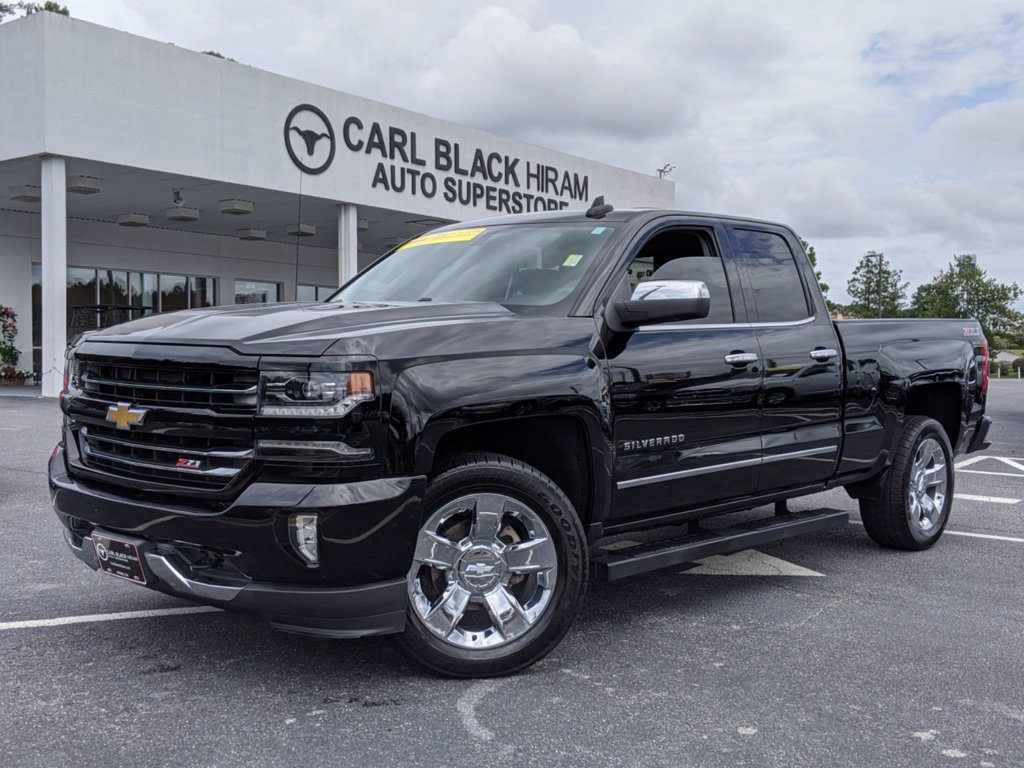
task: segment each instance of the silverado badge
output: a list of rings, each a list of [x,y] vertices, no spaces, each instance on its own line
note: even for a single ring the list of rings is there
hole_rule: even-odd
[[[653,449],[658,448],[666,448],[681,445],[685,440],[685,434],[672,434],[648,438],[629,440],[620,440],[618,446],[620,452],[624,452]]]
[[[127,403],[120,402],[115,405],[110,405],[107,410],[106,421],[114,423],[118,429],[125,430],[129,430],[133,425],[141,424],[147,412],[146,410],[133,408]]]

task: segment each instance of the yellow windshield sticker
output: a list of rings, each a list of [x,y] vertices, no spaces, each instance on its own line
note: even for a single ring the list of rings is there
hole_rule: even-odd
[[[458,242],[467,242],[471,241],[487,230],[482,227],[481,228],[465,229],[433,233],[424,235],[414,239],[402,245],[398,250],[403,250],[407,248],[422,246]]]
[[[569,254],[561,266],[570,267],[574,267],[583,259],[583,254]]]

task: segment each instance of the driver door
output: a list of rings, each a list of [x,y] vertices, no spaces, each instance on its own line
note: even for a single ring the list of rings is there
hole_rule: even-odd
[[[660,226],[642,239],[620,280],[628,280],[631,288],[644,279],[703,280],[709,288],[711,307],[707,318],[641,327],[631,334],[620,351],[607,361],[615,442],[613,518],[620,519],[703,506],[756,492],[761,454],[761,412],[759,402],[763,373],[757,337],[747,321],[739,275],[723,258],[719,244],[722,234],[717,227]]]

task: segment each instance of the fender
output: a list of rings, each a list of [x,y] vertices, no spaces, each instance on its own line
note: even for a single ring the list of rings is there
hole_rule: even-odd
[[[593,504],[591,521],[604,520],[611,493],[613,463],[609,400],[603,368],[589,353],[569,351],[539,354],[527,351],[519,354],[483,355],[423,363],[403,370],[394,381],[390,407],[389,453],[396,466],[405,467],[410,474],[427,475],[433,470],[439,444],[455,430],[489,424],[497,430],[512,420],[559,417],[571,418],[580,424],[589,461],[589,496]]]

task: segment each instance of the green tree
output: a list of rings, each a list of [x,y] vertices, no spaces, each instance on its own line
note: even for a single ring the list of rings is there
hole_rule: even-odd
[[[807,241],[801,238],[801,243],[811,264],[823,295],[824,295],[830,310],[836,306],[828,299],[828,293],[830,286],[822,281],[822,274],[821,270],[817,269],[817,260],[815,248]]]
[[[1011,307],[1024,293],[1017,283],[1000,283],[971,261],[954,257],[953,261],[929,283],[922,285],[915,291],[911,305],[912,313],[918,317],[976,318],[980,323],[989,343],[993,347],[996,336],[1009,337],[1019,336],[1024,319],[1024,315]]]
[[[0,3],[0,21],[5,20],[9,16],[21,15],[26,16],[42,11],[57,13],[66,16],[70,16],[69,9],[65,6],[49,1],[43,3],[27,2]]]
[[[902,271],[892,267],[882,252],[869,251],[861,259],[847,284],[847,291],[853,301],[847,308],[852,316],[865,318],[886,316],[891,317],[898,316],[906,302],[909,282],[902,282]]]
[[[202,53],[210,56],[228,61],[235,62],[235,60],[229,57],[224,56],[223,54],[218,51],[214,50],[203,50]]]

